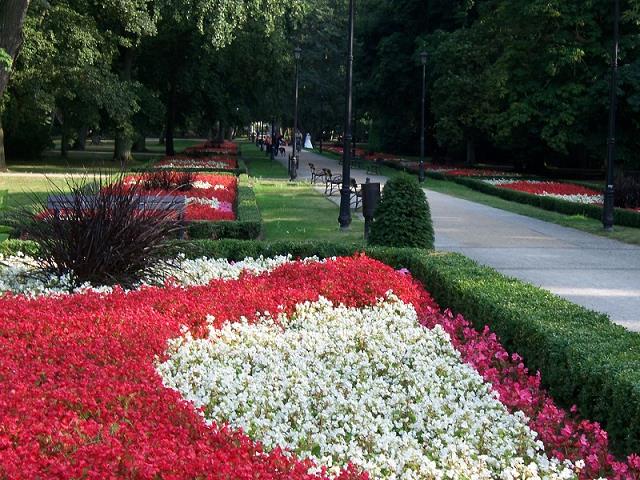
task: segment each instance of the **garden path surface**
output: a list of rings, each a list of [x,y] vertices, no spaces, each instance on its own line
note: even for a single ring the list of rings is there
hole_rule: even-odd
[[[442,194],[428,190],[428,178],[425,184],[435,228],[435,245],[438,250],[458,252],[505,274],[536,285],[589,309],[608,314],[612,321],[635,331],[640,331],[640,247],[624,243]],[[335,173],[342,173],[337,161],[303,150],[300,160],[299,180],[310,179],[309,161],[318,168],[330,168]],[[362,169],[352,169],[352,176],[361,184],[369,177],[372,182],[386,182],[386,177],[368,174]],[[335,194],[330,199],[339,204],[339,195]],[[279,157],[279,161],[286,165],[286,158]]]

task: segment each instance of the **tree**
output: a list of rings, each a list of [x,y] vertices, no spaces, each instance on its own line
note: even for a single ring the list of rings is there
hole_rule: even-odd
[[[6,170],[6,162],[4,148],[4,132],[1,121],[2,105],[2,101],[9,77],[13,62],[15,59],[22,44],[22,29],[29,3],[29,0],[5,0],[0,7],[0,170]]]

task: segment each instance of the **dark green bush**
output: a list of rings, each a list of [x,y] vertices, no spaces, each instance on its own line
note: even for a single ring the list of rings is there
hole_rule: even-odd
[[[625,208],[631,208],[633,209],[640,208],[640,181],[631,177],[626,177],[622,175],[618,175],[615,180],[614,191],[615,191],[614,202],[616,207]]]
[[[367,247],[367,254],[396,268],[408,268],[416,278],[422,282],[441,306],[462,314],[478,328],[489,325],[509,351],[522,354],[528,367],[533,371],[540,370],[545,385],[559,403],[567,408],[576,403],[584,417],[601,422],[609,433],[612,449],[619,454],[640,451],[640,336],[610,322],[606,316],[592,312],[541,289],[504,276],[490,268],[483,267],[461,255],[412,249]],[[295,257],[316,256],[323,257],[350,255],[363,249],[355,245],[303,242],[286,242],[268,243],[226,240],[182,243],[179,248],[190,257],[206,256],[238,260],[248,256],[270,256],[290,253]]]
[[[415,178],[408,175],[401,175],[388,181],[385,186],[382,194],[382,198],[376,210],[369,238],[370,245],[397,247],[404,247],[433,248],[434,234],[429,206],[424,192]]]

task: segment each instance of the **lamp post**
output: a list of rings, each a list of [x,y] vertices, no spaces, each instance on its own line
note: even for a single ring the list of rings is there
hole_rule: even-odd
[[[341,230],[348,230],[352,220],[350,210],[350,184],[351,180],[350,176],[351,156],[350,145],[352,138],[352,128],[353,62],[354,31],[355,17],[355,0],[349,0],[349,15],[348,38],[346,66],[346,78],[345,93],[346,99],[344,132],[343,145],[343,165],[342,182],[339,221]]]
[[[323,151],[323,139],[324,129],[323,125],[324,119],[324,96],[321,96],[320,101],[320,132],[319,147],[319,151],[322,155]]]
[[[606,231],[612,231],[614,223],[614,170],[616,154],[616,124],[617,90],[618,57],[619,37],[619,27],[620,11],[619,0],[614,0],[614,40],[611,63],[610,96],[609,126],[608,147],[606,179],[606,185],[604,195],[603,222],[603,226]]]
[[[272,118],[271,127],[271,145],[270,160],[272,164],[274,160],[274,157],[277,151],[275,142],[276,142],[275,122],[275,118]]]
[[[427,52],[423,51],[420,55],[422,66],[422,87],[421,110],[421,120],[420,143],[419,175],[419,181],[424,183],[425,177],[425,164],[424,166],[425,158],[425,105],[426,83],[426,67],[428,56]]]
[[[295,64],[295,97],[294,118],[293,141],[293,152],[290,169],[290,179],[294,181],[297,177],[298,157],[297,141],[298,119],[299,86],[299,60],[300,60],[302,51],[300,47],[296,47],[294,50]]]

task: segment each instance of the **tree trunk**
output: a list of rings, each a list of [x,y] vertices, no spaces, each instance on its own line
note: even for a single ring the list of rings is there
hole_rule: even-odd
[[[119,162],[123,168],[126,164],[126,163],[132,160],[132,150],[131,150],[133,142],[132,143],[131,135],[124,129],[119,129],[116,131],[115,140],[114,155],[113,160]]]
[[[4,0],[0,5],[0,48],[4,49],[11,59],[15,59],[22,44],[23,39],[22,30],[29,3],[29,0]],[[0,66],[0,99],[2,97],[7,85],[9,78],[9,69]]]
[[[3,0],[0,4],[0,49],[3,49],[13,61],[17,56],[23,41],[22,31],[24,22],[29,4],[29,0]],[[9,80],[10,69],[0,65],[0,99],[2,99]],[[4,147],[4,132],[0,118],[0,171],[6,170],[6,161]],[[2,113],[2,108],[0,108],[0,116]]]
[[[69,138],[67,130],[66,130],[63,125],[61,137],[61,147],[60,154],[61,152],[61,157],[66,158],[68,157]]]
[[[142,134],[138,134],[133,145],[133,151],[138,152],[145,152],[147,151],[146,146],[146,135]]]
[[[467,147],[467,151],[466,160],[467,165],[471,165],[475,164],[476,160],[476,156],[475,145],[474,139],[468,138],[466,143]]]
[[[117,126],[115,133],[114,161],[119,161],[122,167],[132,159],[131,151],[133,143],[132,127],[128,120],[122,124]],[[132,77],[132,72],[134,57],[134,50],[131,48],[125,48],[121,54],[121,62],[120,79],[123,81],[130,81]]]
[[[79,129],[78,134],[78,135],[75,141],[74,140],[73,150],[84,151],[86,148],[86,138],[87,140],[88,127],[84,126]]]
[[[6,162],[4,146],[4,133],[2,123],[2,113],[0,110],[0,171],[7,171],[7,167]]]
[[[169,95],[167,106],[167,115],[165,133],[165,154],[169,156],[175,155],[174,139],[175,131],[176,101],[176,84],[175,79],[172,75],[170,78]]]
[[[165,145],[166,131],[164,128],[163,129],[160,135],[158,142],[159,145]]]
[[[217,131],[216,142],[221,144],[224,140],[224,137],[225,131],[223,123],[220,121],[217,122],[218,129]]]

